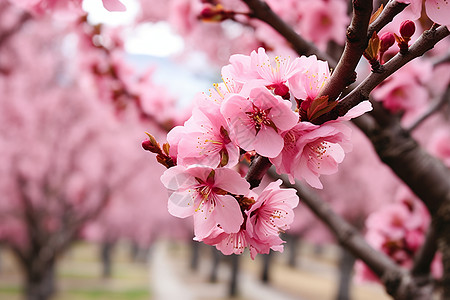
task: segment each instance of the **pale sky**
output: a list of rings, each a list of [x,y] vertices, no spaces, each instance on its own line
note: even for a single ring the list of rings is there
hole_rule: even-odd
[[[89,21],[92,23],[101,23],[113,26],[125,26],[130,25],[126,32],[127,37],[125,43],[125,48],[127,52],[135,54],[145,54],[158,57],[169,56],[179,53],[183,50],[184,44],[183,39],[174,33],[168,23],[164,22],[141,24],[136,27],[132,27],[134,18],[138,14],[139,6],[136,0],[121,0],[128,9],[124,12],[108,12],[103,6],[101,0],[88,0],[83,2],[83,7],[85,11],[89,12]]]

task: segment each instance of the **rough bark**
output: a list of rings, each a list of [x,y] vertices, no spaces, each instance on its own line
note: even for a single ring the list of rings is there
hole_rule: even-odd
[[[262,256],[263,262],[263,266],[261,276],[261,281],[266,284],[270,282],[270,274],[271,266],[273,258],[273,255],[271,250],[270,249],[268,254],[263,254]]]
[[[106,241],[101,244],[101,253],[100,253],[102,264],[102,277],[105,278],[111,278],[112,272],[112,257],[114,245],[114,242],[110,242]]]
[[[232,297],[236,297],[238,294],[238,276],[239,274],[240,256],[232,253],[231,258],[231,276],[229,286],[229,296]]]
[[[341,250],[341,254],[339,262],[339,280],[338,291],[336,297],[337,300],[350,300],[350,292],[352,275],[353,267],[355,263],[355,257],[349,252],[343,248]]]
[[[213,283],[217,282],[218,278],[218,274],[220,258],[221,253],[215,247],[211,247],[212,252],[212,256],[211,269],[209,279],[210,282]]]
[[[55,260],[53,259],[46,261],[42,261],[37,257],[24,266],[26,274],[25,291],[25,296],[26,300],[48,300],[54,295],[55,291]]]

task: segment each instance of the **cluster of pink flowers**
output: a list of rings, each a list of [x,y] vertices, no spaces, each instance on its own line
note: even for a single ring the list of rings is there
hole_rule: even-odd
[[[172,215],[183,218],[193,215],[195,239],[215,246],[225,254],[240,253],[248,247],[253,258],[258,253],[267,253],[271,249],[281,251],[283,242],[277,234],[287,229],[293,220],[293,208],[297,206],[299,200],[294,190],[280,188],[281,181],[271,183],[258,195],[252,191],[246,180],[234,169],[239,162],[241,153],[248,157],[258,155],[266,157],[276,166],[277,172],[289,174],[290,180],[305,179],[312,187],[321,188],[320,175],[334,173],[347,152],[351,149],[349,128],[341,122],[360,115],[371,109],[370,103],[365,102],[354,108],[342,118],[320,124],[318,118],[334,107],[335,103],[329,104],[326,97],[318,97],[319,91],[331,75],[326,62],[318,61],[315,56],[291,59],[287,57],[270,59],[262,47],[248,55],[232,55],[229,64],[222,69],[222,83],[218,84],[208,94],[202,93],[196,98],[191,118],[182,126],[177,126],[170,131],[167,138],[170,147],[166,147],[160,159],[166,156],[166,166],[176,165],[167,170],[161,179],[170,192],[169,211]]]
[[[67,17],[67,13],[72,14],[82,14],[82,0],[15,0],[15,4],[24,8],[28,10],[37,15],[42,15],[46,13],[63,12]],[[109,11],[125,11],[126,7],[118,0],[102,0],[103,6]]]
[[[386,205],[369,216],[366,221],[366,239],[374,248],[386,254],[394,260],[397,264],[408,269],[412,267],[414,256],[418,251],[420,246],[424,244],[426,232],[429,227],[430,221],[430,216],[425,206],[409,191],[405,189],[401,189],[398,194],[395,202]],[[377,280],[376,275],[365,265],[360,260],[356,266],[357,276],[360,280]],[[440,263],[440,255],[438,252],[431,265],[431,271],[434,276],[439,277],[442,273],[442,266]]]

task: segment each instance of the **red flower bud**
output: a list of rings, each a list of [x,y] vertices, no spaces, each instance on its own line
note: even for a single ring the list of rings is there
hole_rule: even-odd
[[[380,36],[380,52],[386,52],[395,42],[395,38],[393,34],[389,32],[387,32]]]
[[[415,33],[415,23],[409,20],[405,20],[407,21],[402,22],[400,26],[400,30],[399,31],[402,37],[408,39]]]

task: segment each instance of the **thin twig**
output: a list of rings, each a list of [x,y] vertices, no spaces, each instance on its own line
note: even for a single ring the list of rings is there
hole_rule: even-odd
[[[272,165],[268,158],[262,156],[258,156],[256,157],[255,157],[250,165],[249,169],[245,178],[250,184],[250,187],[253,188],[258,187],[263,177],[271,166]]]
[[[372,248],[361,235],[358,230],[333,211],[329,204],[322,200],[318,194],[310,188],[298,182],[294,184],[290,184],[285,175],[278,175],[272,168],[267,172],[271,177],[282,179],[284,186],[295,189],[302,202],[310,208],[314,213],[334,234],[341,245],[369,266],[374,273],[381,278],[386,277],[392,278],[393,274],[397,275],[399,279],[406,271],[397,265],[386,255]],[[387,272],[391,275],[386,276]]]
[[[300,55],[316,55],[319,59],[328,61],[332,65],[334,65],[334,59],[327,54],[322,52],[313,44],[305,40],[299,35],[275,13],[272,10],[265,1],[259,0],[243,0],[251,10],[250,17],[258,19],[268,24],[285,38],[292,46],[295,51]]]
[[[373,7],[371,0],[353,0],[353,14],[351,23],[347,30],[347,39],[343,53],[336,67],[329,80],[321,90],[317,97],[328,95],[329,101],[333,101],[337,99],[344,89],[356,80],[356,76],[355,69],[363,53],[367,46],[367,31]]]
[[[432,64],[433,68],[435,68],[440,65],[446,63],[450,63],[450,49],[447,53],[441,56],[436,58],[437,59],[432,60]]]
[[[392,21],[394,17],[404,10],[409,4],[401,3],[398,2],[394,0],[392,0],[388,2],[388,3],[384,8],[380,15],[378,17],[374,22],[370,24],[369,29],[368,27],[367,39],[371,39],[373,32],[377,32],[377,33],[385,26]]]
[[[406,131],[410,133],[414,130],[423,122],[432,115],[438,111],[446,104],[450,103],[450,86],[446,91],[440,98],[435,100],[430,106],[426,112],[415,120],[407,129],[406,127]]]
[[[341,116],[345,115],[350,109],[368,98],[370,93],[375,87],[400,68],[410,61],[422,55],[429,50],[433,48],[435,44],[449,35],[450,33],[446,26],[441,26],[434,30],[428,30],[424,32],[414,44],[410,47],[408,52],[404,55],[398,53],[384,65],[384,69],[379,73],[372,73],[356,88],[339,102],[334,112]],[[331,116],[335,118],[337,116]]]
[[[15,33],[19,31],[26,22],[32,18],[31,14],[24,12],[18,19],[18,21],[12,27],[7,30],[6,30],[0,34],[0,47],[7,42],[8,39],[12,37]]]
[[[426,235],[425,242],[419,250],[414,259],[414,263],[411,271],[412,275],[428,275],[430,271],[431,262],[432,262],[435,256],[437,249],[437,238],[435,230],[434,231],[434,226],[430,225],[430,226]]]

